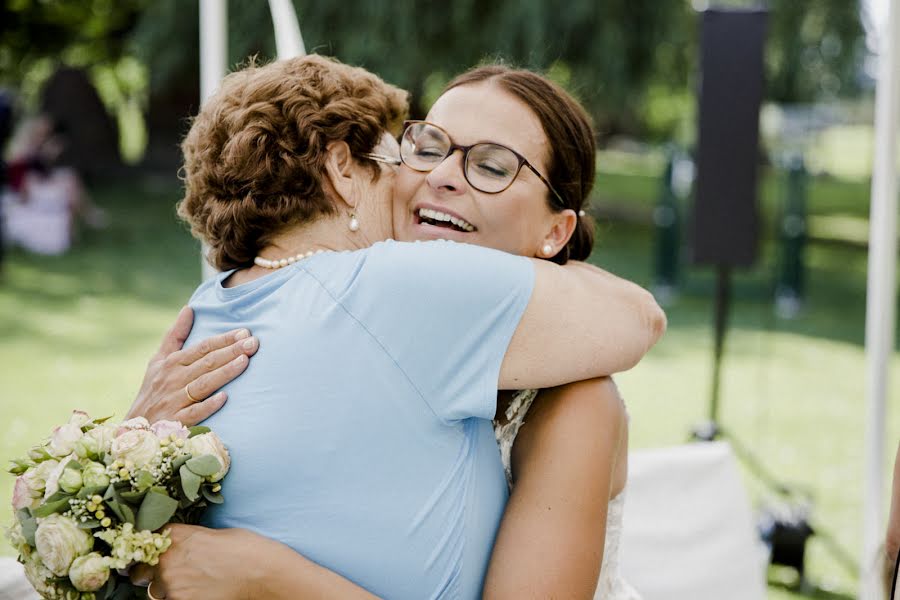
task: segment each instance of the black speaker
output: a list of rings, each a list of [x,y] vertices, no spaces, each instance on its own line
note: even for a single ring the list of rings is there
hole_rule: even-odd
[[[702,13],[701,44],[701,78],[699,96],[697,175],[691,233],[691,253],[694,264],[738,266],[751,266],[757,258],[759,222],[757,199],[757,171],[759,156],[759,112],[763,90],[763,50],[767,13],[762,10],[707,10]]]

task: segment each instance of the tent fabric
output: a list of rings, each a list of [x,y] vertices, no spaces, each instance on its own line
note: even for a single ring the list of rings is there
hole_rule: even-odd
[[[622,571],[624,578],[640,592],[645,600],[763,600],[766,596],[766,570],[768,551],[759,538],[749,500],[734,454],[728,442],[704,442],[668,448],[632,451],[629,456],[629,473],[622,545]]]

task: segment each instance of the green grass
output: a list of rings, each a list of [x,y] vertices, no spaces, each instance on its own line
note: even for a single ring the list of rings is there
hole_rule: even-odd
[[[102,232],[87,232],[68,255],[56,258],[30,256],[16,250],[7,257],[0,280],[0,360],[4,366],[0,387],[0,462],[19,454],[77,407],[98,415],[123,415],[138,387],[146,363],[163,332],[199,281],[198,246],[173,217],[177,182],[135,182],[104,187],[96,193],[97,201],[110,211],[113,225]],[[802,316],[789,322],[772,317],[771,293],[774,248],[765,244],[758,268],[735,275],[735,301],[722,378],[722,422],[783,480],[808,488],[814,496],[814,523],[835,536],[855,560],[860,547],[864,430],[864,371],[865,253],[833,246],[814,246],[809,249],[808,302]],[[631,410],[632,448],[663,446],[685,442],[690,427],[706,416],[712,363],[712,293],[714,281],[711,269],[684,269],[680,300],[668,309],[669,333],[638,368],[617,378]],[[653,233],[640,226],[600,223],[594,261],[647,286],[652,280]],[[812,182],[810,208],[817,216],[865,219],[867,185],[824,180]],[[649,173],[632,172],[627,175],[601,172],[601,198],[650,206],[659,185]],[[809,551],[810,575],[818,582],[845,593],[855,594],[856,576],[845,571],[820,540],[814,538]],[[771,210],[779,182],[769,174],[762,185],[765,206]],[[11,497],[12,476],[0,478],[0,499]],[[897,419],[888,424],[890,445],[900,437]],[[756,500],[766,496],[748,473],[747,482]],[[791,592],[772,588],[771,598],[796,598]],[[891,397],[900,395],[900,381],[892,381]],[[0,520],[8,519],[9,509],[1,509]],[[0,555],[12,552],[3,542]],[[886,478],[890,466],[886,449]]]

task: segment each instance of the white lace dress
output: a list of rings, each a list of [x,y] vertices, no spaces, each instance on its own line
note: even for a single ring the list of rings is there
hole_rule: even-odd
[[[624,490],[609,502],[603,558],[598,584],[594,598],[596,600],[641,600],[640,594],[619,576],[619,559],[625,496]],[[507,422],[502,424],[495,422],[495,432],[500,449],[508,484],[512,489],[511,456],[512,446],[520,428],[524,423],[526,415],[539,390],[523,390],[516,393],[506,411]]]

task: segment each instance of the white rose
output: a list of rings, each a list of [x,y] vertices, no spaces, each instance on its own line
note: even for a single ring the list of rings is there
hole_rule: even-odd
[[[58,457],[66,456],[72,453],[76,444],[83,434],[79,425],[69,423],[58,427],[53,430],[48,448],[49,453],[53,456]]]
[[[81,427],[92,421],[90,417],[86,412],[78,410],[73,410],[72,416],[70,417],[69,424],[73,424]]]
[[[193,457],[197,457],[205,455],[211,455],[218,459],[222,469],[208,479],[212,482],[220,481],[227,473],[230,467],[230,455],[218,436],[215,433],[209,432],[188,439],[185,448]]]
[[[59,461],[60,462],[53,461],[55,464],[46,477],[44,496],[45,501],[57,492],[59,491],[59,480],[66,466],[73,457],[69,456]],[[42,466],[48,463],[42,463]]]
[[[138,429],[132,429],[121,434],[112,441],[111,452],[113,458],[123,461],[130,461],[137,468],[143,467],[155,457],[160,449],[159,439],[150,430]]]
[[[60,577],[66,576],[73,561],[78,557],[88,553],[93,548],[93,537],[88,532],[79,528],[73,519],[54,514],[40,521],[35,534],[35,545],[37,553],[44,565],[55,575]]]
[[[187,439],[190,433],[189,429],[181,423],[177,421],[166,420],[162,420],[153,424],[151,428],[155,435],[160,439],[168,438],[171,434],[175,434],[177,438],[185,440]]]
[[[31,554],[24,562],[24,568],[25,576],[38,593],[40,595],[45,598],[51,598],[55,591],[55,587],[48,580],[54,578],[54,574],[47,568],[35,554]]]
[[[97,452],[107,453],[110,451],[111,445],[117,434],[118,426],[113,424],[107,424],[106,423],[97,426],[85,433],[85,437],[89,438],[97,442]]]
[[[91,592],[99,590],[107,581],[110,575],[110,568],[108,564],[108,560],[99,553],[93,551],[92,553],[76,558],[73,562],[69,570],[69,578],[76,589],[83,592]]]
[[[14,518],[13,523],[6,531],[6,536],[8,540],[13,547],[19,554],[26,555],[29,548],[28,542],[25,539],[21,524],[18,518]]]

